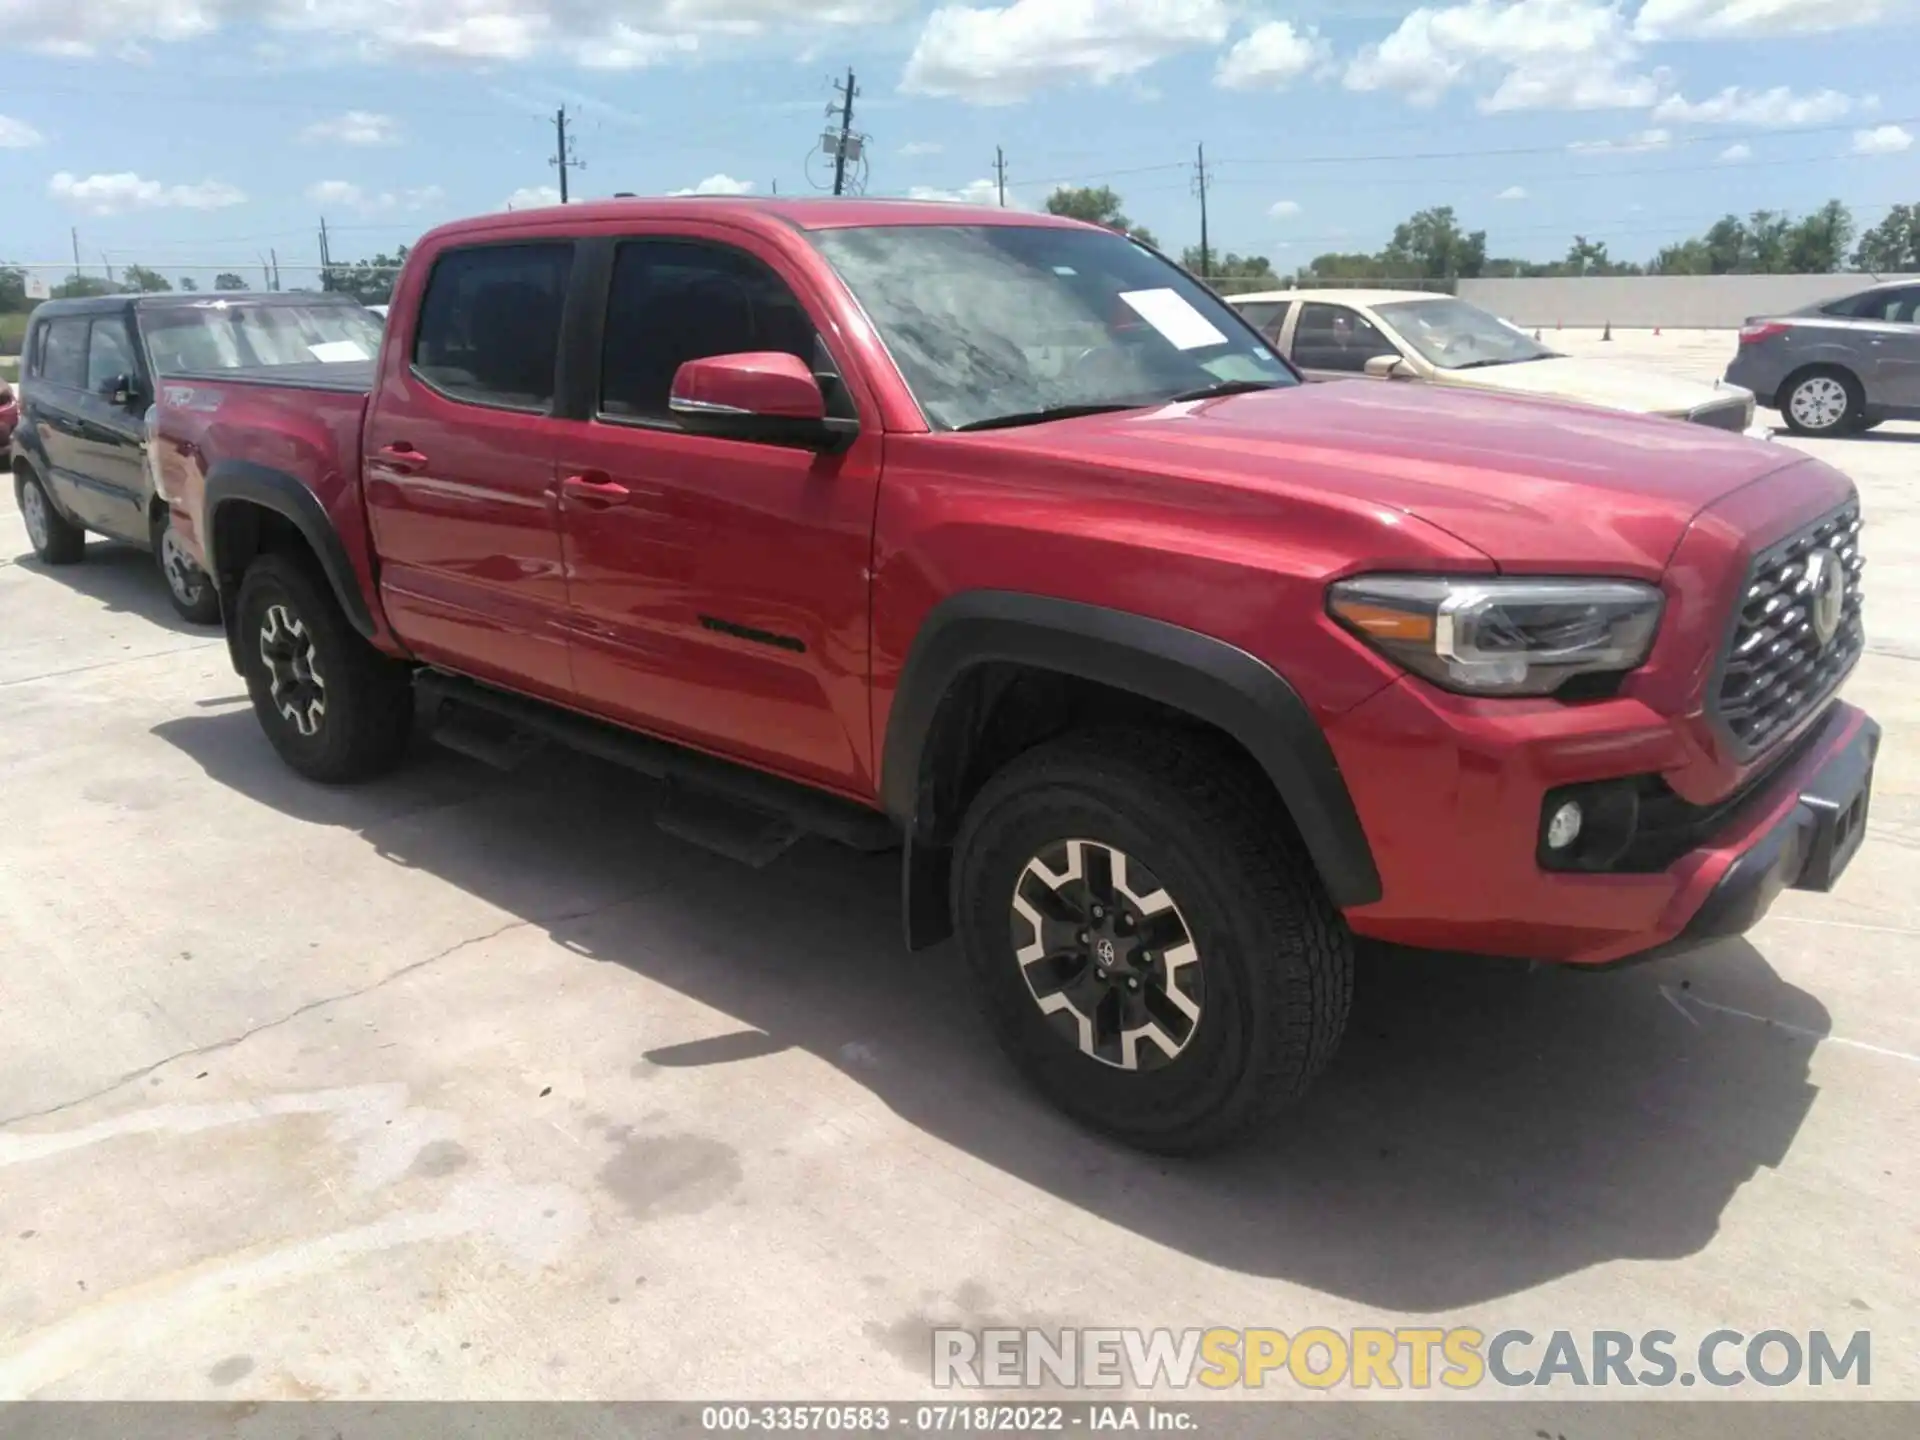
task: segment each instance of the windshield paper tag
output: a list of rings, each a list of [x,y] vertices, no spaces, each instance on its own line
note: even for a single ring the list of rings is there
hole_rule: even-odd
[[[1118,298],[1176,347],[1183,351],[1228,343],[1225,336],[1185,298],[1169,287],[1121,293]]]
[[[358,342],[349,340],[314,344],[308,347],[315,360],[324,363],[334,363],[364,361],[371,358]]]

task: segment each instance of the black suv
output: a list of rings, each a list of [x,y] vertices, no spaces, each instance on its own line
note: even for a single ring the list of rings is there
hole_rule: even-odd
[[[147,416],[155,398],[156,377],[235,376],[237,372],[283,373],[289,368],[374,357],[380,341],[381,323],[352,297],[335,294],[242,292],[229,294],[192,292],[48,301],[34,310],[22,356],[19,422],[11,445],[11,466],[20,507],[35,553],[47,564],[69,564],[81,559],[88,530],[148,549],[156,556],[174,607],[188,620],[209,625],[219,619],[219,597],[202,572],[172,538],[169,508],[156,493],[147,456]]]

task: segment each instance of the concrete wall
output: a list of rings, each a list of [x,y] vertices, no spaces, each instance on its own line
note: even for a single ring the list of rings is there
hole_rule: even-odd
[[[1460,280],[1459,296],[1510,321],[1532,327],[1586,327],[1707,329],[1737,328],[1749,317],[1786,311],[1856,292],[1874,283],[1870,277],[1854,274],[1829,275],[1746,275],[1495,279]]]

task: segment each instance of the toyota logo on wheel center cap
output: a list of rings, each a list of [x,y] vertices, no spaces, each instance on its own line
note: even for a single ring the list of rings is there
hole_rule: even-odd
[[[1806,564],[1806,578],[1810,590],[1809,607],[1810,621],[1816,638],[1823,648],[1831,642],[1838,631],[1843,617],[1846,597],[1846,572],[1838,556],[1830,549],[1819,549],[1809,555]]]
[[[1116,949],[1112,939],[1103,938],[1098,941],[1096,948],[1096,957],[1102,966],[1110,966],[1114,963],[1116,956]]]

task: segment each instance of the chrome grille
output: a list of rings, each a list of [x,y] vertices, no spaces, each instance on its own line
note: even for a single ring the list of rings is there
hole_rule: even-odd
[[[1746,759],[1765,750],[1830,695],[1849,672],[1864,648],[1861,521],[1857,500],[1760,555],[1752,566],[1723,665],[1716,700],[1716,715]],[[1816,628],[1814,587],[1809,574],[1811,557],[1823,550],[1836,557],[1845,578],[1840,620],[1831,638],[1822,644]]]

